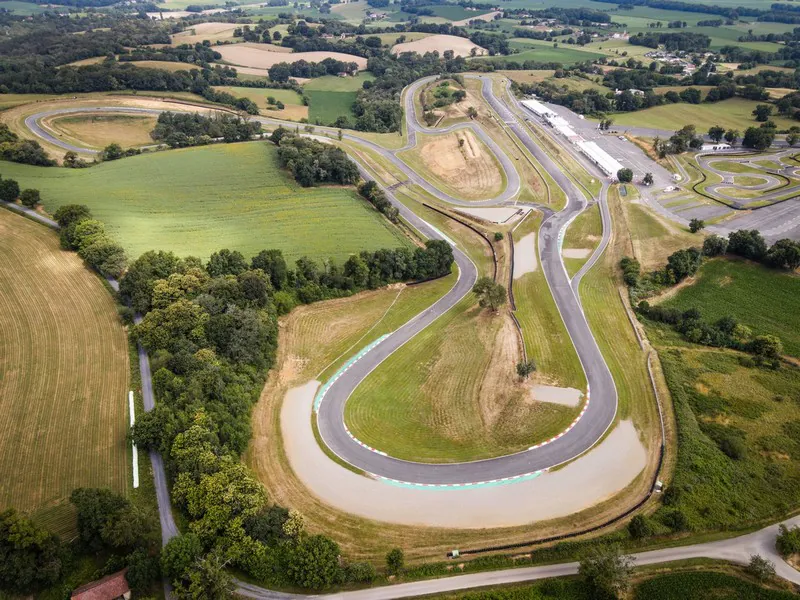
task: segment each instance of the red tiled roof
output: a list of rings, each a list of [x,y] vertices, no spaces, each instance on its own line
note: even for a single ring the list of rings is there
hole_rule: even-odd
[[[112,600],[121,596],[130,591],[129,586],[125,578],[126,569],[105,577],[97,581],[89,583],[74,590],[71,596],[72,600]]]

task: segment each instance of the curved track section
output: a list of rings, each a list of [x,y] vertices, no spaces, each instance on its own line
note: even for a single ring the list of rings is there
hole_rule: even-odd
[[[318,410],[318,427],[324,443],[343,460],[376,477],[425,486],[457,486],[517,479],[572,460],[590,449],[604,434],[613,423],[617,407],[617,394],[613,379],[586,320],[577,295],[580,276],[570,282],[561,259],[561,242],[565,227],[587,206],[583,195],[534,140],[524,123],[515,113],[521,110],[511,95],[512,108],[494,95],[491,78],[477,76],[482,82],[482,94],[502,122],[536,158],[565,192],[568,200],[565,208],[546,217],[539,232],[539,259],[558,309],[577,352],[587,378],[587,398],[583,412],[569,428],[551,440],[515,454],[473,462],[449,464],[416,463],[397,459],[363,445],[350,434],[344,422],[344,407],[354,389],[391,354],[449,310],[470,291],[477,276],[477,269],[463,252],[454,246],[454,256],[460,272],[457,282],[445,296],[374,346],[328,386]],[[478,202],[466,202],[441,192],[409,167],[394,152],[350,134],[345,134],[344,138],[376,152],[390,161],[415,183],[444,202],[469,206],[501,204],[517,196],[521,183],[513,162],[479,125],[471,122],[440,129],[423,128],[417,121],[414,106],[414,93],[432,77],[413,83],[404,93],[409,142],[402,150],[414,147],[417,133],[443,133],[469,127],[496,155],[506,173],[508,186],[498,197]],[[27,118],[26,124],[34,134],[62,148],[89,154],[97,151],[75,147],[57,138],[38,123],[43,117],[64,112],[87,112],[87,109],[63,109],[59,111],[37,113]],[[406,220],[428,238],[450,240],[385,191]],[[589,264],[594,264],[610,239],[610,227],[605,227],[602,241]],[[152,113],[164,112],[154,109],[124,108],[121,112]],[[257,118],[262,123],[275,126],[287,124],[273,119]],[[113,107],[94,107],[88,111],[107,112],[117,110]],[[336,134],[336,129],[317,127],[318,131]],[[370,176],[362,165],[362,175]]]

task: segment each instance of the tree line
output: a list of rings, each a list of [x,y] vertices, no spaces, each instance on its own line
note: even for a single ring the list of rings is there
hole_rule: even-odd
[[[151,354],[154,391],[158,400],[155,410],[138,419],[132,434],[139,447],[161,451],[173,482],[173,499],[190,521],[188,534],[172,540],[162,553],[162,566],[182,597],[189,594],[199,577],[208,577],[223,587],[231,585],[224,568],[237,567],[264,584],[321,589],[343,581],[366,582],[375,575],[367,565],[342,565],[338,545],[325,536],[305,534],[301,515],[270,504],[265,490],[239,459],[250,439],[250,409],[257,400],[268,370],[273,366],[277,337],[277,316],[289,312],[297,303],[311,302],[393,282],[448,274],[452,264],[452,251],[447,243],[432,241],[423,248],[363,252],[350,258],[341,268],[331,261],[322,266],[307,258],[300,258],[291,269],[279,250],[264,250],[248,261],[239,252],[224,250],[214,253],[205,264],[196,258],[181,259],[168,252],[148,252],[133,263],[120,284],[120,297],[144,317],[131,333]],[[218,494],[221,485],[230,492]]]
[[[349,159],[344,151],[335,146],[299,136],[284,128],[280,127],[271,134],[270,139],[278,148],[277,154],[280,165],[290,171],[297,182],[302,186],[307,187],[327,183],[346,185],[356,184],[360,177],[357,166]]]
[[[9,129],[8,125],[4,123],[0,123],[0,160],[40,166],[53,166],[57,163],[48,157],[47,154],[37,141],[20,139],[18,135]]]
[[[173,148],[201,145],[206,145],[217,139],[221,139],[227,143],[250,140],[254,136],[261,132],[261,124],[254,121],[249,121],[238,116],[225,114],[219,114],[209,117],[194,113],[163,112],[159,115],[156,125],[150,135],[155,141],[164,143]]]

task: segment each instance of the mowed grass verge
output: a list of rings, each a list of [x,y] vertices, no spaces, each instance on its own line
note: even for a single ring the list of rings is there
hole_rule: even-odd
[[[352,253],[409,244],[406,238],[351,188],[335,187],[301,188],[278,167],[275,146],[267,142],[248,142],[177,150],[138,156],[79,170],[37,167],[0,162],[0,175],[18,180],[22,188],[31,187],[40,189],[45,209],[52,213],[60,206],[72,203],[86,204],[133,258],[150,249],[172,250],[180,255],[206,257],[221,248],[236,249],[249,257],[266,248],[281,249],[289,261],[304,255],[317,259],[333,258],[341,263]]]
[[[786,353],[800,358],[800,277],[775,270],[742,260],[717,259],[706,262],[699,271],[696,282],[682,289],[673,297],[666,301],[664,305],[684,310],[697,307],[707,321],[714,321],[724,316],[732,316],[752,329],[755,334],[772,334],[782,339]]]
[[[129,387],[128,343],[112,299],[98,278],[86,269],[76,254],[60,250],[57,235],[44,227],[1,208],[0,213],[0,343],[0,482],[0,510],[11,507],[30,513],[43,512],[45,524],[61,534],[70,535],[76,525],[67,500],[74,487],[109,487],[123,493],[128,491],[131,466],[126,437],[128,427],[127,394]]]

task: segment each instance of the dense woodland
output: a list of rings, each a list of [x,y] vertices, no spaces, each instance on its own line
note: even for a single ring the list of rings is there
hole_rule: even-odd
[[[270,136],[271,141],[278,146],[278,159],[281,166],[289,170],[297,182],[304,187],[308,187],[320,184],[329,184],[352,185],[357,183],[360,177],[356,164],[348,158],[347,154],[341,149],[335,146],[299,136],[286,129],[279,127]]]
[[[238,116],[225,114],[206,117],[196,113],[184,113],[164,112],[159,115],[156,126],[151,133],[153,140],[164,143],[173,148],[201,145],[205,145],[217,140],[221,140],[227,143],[250,140],[254,136],[261,132],[261,124],[254,121],[249,121]]]

